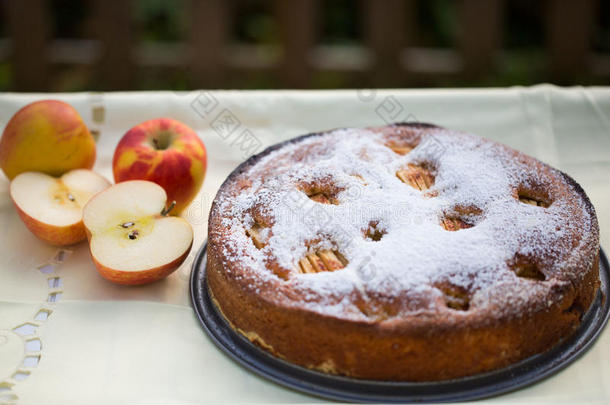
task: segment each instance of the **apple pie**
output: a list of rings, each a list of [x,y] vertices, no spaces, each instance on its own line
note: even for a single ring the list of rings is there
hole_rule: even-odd
[[[382,127],[335,130],[307,135],[272,147],[246,161],[232,173],[219,190],[210,212],[207,269],[209,291],[218,309],[235,331],[278,358],[313,370],[362,379],[406,381],[436,381],[468,376],[504,367],[547,350],[572,333],[591,304],[599,286],[599,230],[594,208],[580,186],[566,174],[511,148],[476,136],[422,123],[402,123]]]

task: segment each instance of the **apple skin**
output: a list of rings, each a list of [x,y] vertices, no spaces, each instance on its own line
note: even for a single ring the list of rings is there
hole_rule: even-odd
[[[21,219],[28,229],[37,237],[47,243],[57,246],[66,246],[78,243],[86,239],[86,232],[82,220],[78,223],[63,227],[51,226],[41,222],[32,217],[28,216],[13,200],[13,204]]]
[[[138,285],[151,283],[166,277],[177,269],[187,259],[193,244],[193,228],[184,218],[167,216],[167,193],[159,184],[144,180],[133,180],[118,183],[98,193],[88,201],[83,210],[83,220],[92,260],[101,276],[111,282],[124,285]],[[160,252],[160,262],[151,261],[156,252]],[[167,235],[176,243],[168,243]],[[145,245],[137,246],[140,241]],[[154,239],[142,240],[149,237]]]
[[[205,177],[207,166],[207,152],[203,143],[192,129],[178,121],[168,118],[160,118],[144,122],[130,129],[122,138],[116,148],[113,159],[113,174],[116,183],[131,180],[147,180],[156,183],[165,189],[168,196],[168,201],[176,201],[176,205],[172,211],[171,215],[177,215],[185,209],[198,193]],[[159,149],[155,146],[155,140],[159,141],[162,137],[166,137],[167,147]]]
[[[13,195],[13,185],[20,180],[18,178],[11,183],[9,195],[14,206],[20,218],[26,227],[37,237],[43,241],[56,246],[66,246],[78,243],[87,239],[86,230],[83,220],[67,225],[62,226],[54,225],[43,222],[28,214],[17,202]],[[98,179],[97,180],[100,184],[100,190],[104,187],[110,187],[110,182],[102,176],[91,171],[91,175],[95,175]],[[64,178],[72,173],[90,171],[87,169],[76,169],[59,178]],[[95,194],[95,189],[90,193]],[[27,176],[28,172],[22,175]],[[88,180],[90,185],[92,180]]]
[[[97,261],[91,253],[91,257],[100,275],[107,280],[114,283],[124,285],[139,285],[148,284],[163,279],[175,271],[184,261],[188,256],[192,247],[192,243],[183,255],[171,262],[158,268],[141,271],[122,271],[108,268]]]
[[[28,171],[38,171],[54,176],[59,176],[71,170],[79,168],[91,169],[96,159],[96,148],[95,141],[79,114],[73,107],[64,102],[56,100],[42,100],[27,105],[18,111],[9,121],[0,140],[0,166],[6,175],[11,180],[20,173]]]

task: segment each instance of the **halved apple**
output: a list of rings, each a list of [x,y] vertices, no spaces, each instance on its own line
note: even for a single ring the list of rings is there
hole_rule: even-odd
[[[132,180],[114,185],[92,198],[83,210],[83,218],[90,244],[91,255],[98,270],[103,277],[115,283],[129,285],[144,284],[164,278],[177,269],[186,258],[191,248],[193,240],[193,230],[189,223],[181,217],[167,216],[170,209],[166,208],[167,195],[163,188],[155,183],[141,180]]]
[[[83,208],[92,196],[110,186],[110,182],[99,174],[87,169],[75,169],[57,178],[38,172],[24,172],[15,177],[10,184],[10,195],[19,215],[29,230],[41,239],[51,244],[61,246],[74,244],[86,239],[86,232],[82,220]]]

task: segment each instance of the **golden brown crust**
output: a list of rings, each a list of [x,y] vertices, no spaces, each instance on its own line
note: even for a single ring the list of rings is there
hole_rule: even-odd
[[[552,308],[514,319],[508,319],[472,326],[467,324],[456,325],[452,328],[416,327],[408,322],[383,322],[371,325],[323,316],[296,308],[280,307],[260,299],[256,294],[234,288],[236,284],[224,274],[220,260],[213,259],[214,251],[208,250],[207,276],[210,288],[223,315],[234,325],[239,325],[239,331],[252,341],[275,355],[305,367],[352,377],[377,380],[432,381],[463,377],[501,368],[551,348],[578,326],[583,312],[590,306],[599,285],[598,264],[588,270],[580,285],[563,292],[563,299]],[[256,333],[256,340],[243,332]]]
[[[514,198],[537,202],[541,208],[558,196],[565,199],[569,216],[565,221],[582,222],[582,227],[566,227],[555,249],[529,254],[518,254],[507,264],[515,273],[529,279],[524,282],[518,278],[498,280],[494,288],[476,293],[442,280],[432,285],[433,290],[405,291],[395,296],[384,296],[383,291],[353,292],[345,297],[356,312],[330,313],[314,310],[306,305],[307,295],[292,282],[299,277],[273,260],[266,261],[267,267],[277,276],[263,279],[243,261],[240,250],[228,241],[229,230],[223,222],[226,215],[219,203],[251,187],[253,181],[244,174],[264,156],[283,146],[276,146],[242,165],[225,181],[214,202],[210,216],[207,273],[210,290],[223,314],[235,329],[257,344],[279,357],[308,368],[359,378],[384,380],[433,381],[462,377],[500,368],[549,349],[571,333],[579,324],[583,313],[589,308],[599,286],[598,251],[598,229],[594,209],[580,187],[568,176],[534,159],[506,147],[485,140],[518,164],[552,180],[542,187],[535,181],[521,180],[514,188]],[[406,131],[397,132],[397,126],[377,128],[391,143],[387,146],[400,156],[415,148],[427,131],[439,129],[429,125],[398,125]],[[465,206],[444,214],[449,218],[466,214],[480,215],[478,207]],[[254,214],[256,222],[269,227],[275,220],[262,210]],[[551,265],[559,253],[566,257],[561,268]],[[532,289],[526,300],[515,294],[522,288]],[[315,146],[309,146],[301,153],[315,153]],[[444,291],[446,301],[433,291]],[[587,229],[588,234],[583,236],[580,229]],[[470,226],[477,221],[462,221]]]

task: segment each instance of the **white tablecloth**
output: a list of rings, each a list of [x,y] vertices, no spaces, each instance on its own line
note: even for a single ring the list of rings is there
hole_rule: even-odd
[[[272,144],[304,133],[337,127],[377,125],[393,121],[423,121],[468,131],[508,144],[569,173],[583,186],[598,211],[603,246],[610,246],[610,88],[559,88],[546,85],[527,88],[472,90],[253,91],[44,94],[0,94],[0,128],[24,104],[44,98],[61,98],[76,107],[91,128],[100,132],[96,170],[112,180],[111,163],[114,147],[127,129],[145,120],[163,116],[175,118],[194,128],[209,149],[208,172],[201,193],[184,215],[195,228],[195,243],[190,257],[182,267],[164,281],[141,287],[116,286],[99,277],[90,259],[86,242],[69,248],[61,261],[56,257],[59,249],[40,242],[22,224],[10,202],[7,180],[0,173],[0,401],[28,404],[83,404],[87,403],[174,404],[233,402],[317,402],[316,398],[288,390],[246,371],[220,352],[202,330],[191,309],[188,287],[191,260],[206,237],[207,215],[212,200],[223,179],[250,154]],[[491,399],[490,402],[578,402],[595,404],[610,403],[610,332],[606,330],[592,349],[578,361],[555,376],[526,389]]]

